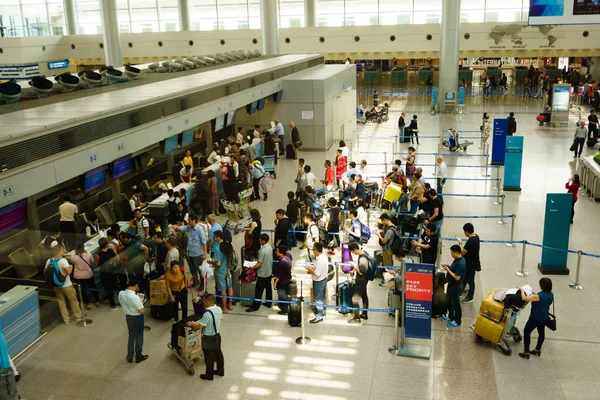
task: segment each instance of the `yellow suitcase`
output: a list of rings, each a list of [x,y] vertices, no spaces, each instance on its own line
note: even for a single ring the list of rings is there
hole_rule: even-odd
[[[490,291],[490,292],[483,300],[480,306],[479,314],[484,316],[496,322],[498,322],[502,319],[504,311],[504,303],[494,300],[493,293],[499,289],[495,288]]]
[[[500,343],[505,325],[506,319],[499,323],[491,320],[480,314],[477,319],[475,324],[474,333],[479,336],[496,344]]]
[[[401,197],[402,193],[402,187],[395,183],[390,183],[383,197],[382,208],[382,212],[387,212],[391,210],[391,206],[392,202],[397,200]]]

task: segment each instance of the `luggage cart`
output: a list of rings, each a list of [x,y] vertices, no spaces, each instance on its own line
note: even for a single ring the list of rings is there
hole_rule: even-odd
[[[225,224],[225,227],[231,229],[237,234],[239,230],[248,226],[251,224],[252,220],[250,216],[250,206],[249,208],[250,198],[253,193],[253,189],[247,189],[242,191],[238,194],[239,202],[235,203],[222,199],[221,201],[228,215],[228,219]]]
[[[499,323],[497,323],[491,320],[487,320],[487,323],[498,325],[505,325],[500,336],[499,335],[499,340],[495,341],[489,339],[477,333],[476,322],[471,327],[476,333],[476,341],[481,342],[494,343],[504,355],[510,356],[513,353],[510,345],[509,339],[511,339],[518,343],[522,342],[522,336],[519,329],[515,326],[518,314],[526,306],[527,302],[522,308],[512,307],[505,307],[502,319]],[[480,319],[485,317],[480,315]]]
[[[202,331],[188,327],[185,327],[185,336],[179,336],[178,341],[179,349],[173,347],[172,343],[168,341],[167,346],[184,365],[189,375],[194,377],[195,371],[193,366],[195,358],[203,357],[202,344]]]
[[[275,167],[275,156],[273,155],[267,155],[263,156],[263,161],[262,165],[266,173],[267,172],[271,174],[271,175],[276,176]]]

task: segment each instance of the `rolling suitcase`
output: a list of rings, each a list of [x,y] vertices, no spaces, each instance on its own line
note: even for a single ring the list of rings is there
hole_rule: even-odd
[[[297,327],[301,325],[301,304],[288,304],[288,322],[291,327]],[[300,301],[299,297],[293,297],[289,296],[289,301]]]
[[[297,281],[293,278],[292,278],[288,285],[288,298],[295,297],[298,295],[298,290]]]
[[[352,307],[352,297],[354,293],[354,283],[344,282],[338,284],[336,288],[336,306],[342,307],[338,309],[338,312],[345,315],[351,312],[350,308]]]
[[[390,289],[388,293],[388,308],[392,310],[397,310],[395,309],[401,310],[402,306],[402,295],[401,293],[394,290],[395,289]],[[400,313],[399,318],[399,326],[402,326],[402,313]],[[391,317],[395,317],[395,313],[389,313],[390,318]]]
[[[494,300],[493,294],[498,288],[493,288],[487,296],[483,300],[480,306],[479,313],[484,316],[498,323],[502,318],[504,313],[504,303]]]
[[[383,255],[382,251],[379,251],[379,250],[374,252],[374,257],[377,265],[379,266],[383,266]],[[383,279],[384,269],[382,268],[377,268],[376,272],[375,273],[375,278],[378,279]]]
[[[242,281],[240,284],[240,297],[253,299],[255,295],[255,292],[256,282],[248,282]],[[241,305],[245,307],[249,307],[253,305],[253,300],[241,300]]]
[[[241,272],[239,268],[234,271],[231,272],[232,288],[234,298],[235,297],[240,297],[240,274]],[[238,300],[233,298],[232,302],[234,305],[237,304]]]
[[[291,159],[292,161],[295,157],[295,153],[292,144],[288,144],[285,149],[286,159]]]
[[[446,276],[444,272],[436,272],[434,278],[434,287],[432,311],[432,318],[436,318],[447,315],[448,299],[446,294],[444,290],[444,286],[446,282]]]
[[[490,341],[497,344],[501,341],[506,321],[505,319],[501,322],[496,322],[483,316],[484,315],[479,315],[476,321],[474,329],[474,333],[478,336],[482,338]]]
[[[159,306],[155,305],[151,305],[151,316],[156,319],[160,320],[167,321],[173,318],[172,308],[171,304],[167,304],[165,305]]]

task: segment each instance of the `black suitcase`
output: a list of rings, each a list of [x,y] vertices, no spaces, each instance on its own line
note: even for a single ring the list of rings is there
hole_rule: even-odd
[[[400,136],[400,143],[410,143],[412,134],[412,130],[411,129],[405,128],[404,131],[404,136]]]
[[[185,336],[186,322],[195,322],[201,319],[197,315],[192,315],[176,322],[172,325],[171,334],[171,347],[178,350],[180,349],[178,341],[179,336],[183,337]]]
[[[587,147],[593,147],[598,143],[598,139],[597,139],[594,137],[590,137],[587,141]]]
[[[446,282],[446,276],[445,272],[436,272],[434,278],[434,287],[432,311],[432,318],[436,318],[444,316],[447,314],[448,303],[448,299],[446,294],[444,290],[444,286]]]
[[[383,266],[383,256],[382,251],[378,251],[380,250],[374,252],[374,257],[378,266]],[[375,278],[378,279],[383,279],[384,269],[382,268],[377,268],[376,272],[375,273]]]
[[[156,319],[160,320],[167,321],[173,318],[172,309],[172,308],[171,304],[165,304],[167,305],[160,306],[152,305],[151,308],[151,316]]]
[[[291,327],[297,327],[301,325],[301,305],[299,304],[289,304],[288,307],[288,322]],[[301,300],[297,297],[289,297],[289,301],[299,301]]]
[[[285,150],[286,159],[292,159],[292,161],[295,157],[295,153],[292,144],[287,144]]]

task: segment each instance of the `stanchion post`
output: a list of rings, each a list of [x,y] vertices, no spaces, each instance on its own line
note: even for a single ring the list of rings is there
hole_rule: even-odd
[[[500,203],[501,206],[500,219],[501,220],[497,221],[497,224],[504,224],[508,223],[504,220],[504,209],[505,199],[505,195],[503,194],[501,198],[502,199]]]
[[[501,187],[501,181],[499,176],[500,174],[500,167],[497,167],[496,170],[496,186],[493,188],[497,190],[498,189]]]
[[[575,282],[569,284],[569,286],[573,289],[578,290],[582,290],[584,286],[580,284],[580,271],[582,255],[582,250],[578,251],[576,273]]]
[[[357,151],[360,152],[360,135],[358,134],[356,135],[357,141],[356,139],[357,147]]]
[[[506,243],[506,246],[510,247],[514,247],[516,246],[514,243],[514,232],[516,215],[512,213],[511,218],[511,226],[510,239],[509,243]]]
[[[306,336],[305,331],[305,324],[306,326],[304,313],[305,305],[304,299],[302,296],[300,300],[301,301],[300,306],[301,304],[301,337],[296,338],[296,343],[300,345],[305,344],[309,344],[311,340],[310,338]]]
[[[86,317],[85,308],[83,300],[81,284],[77,284],[76,287],[78,288],[79,296],[79,301],[82,314],[82,320],[77,323],[79,327],[84,327],[90,324],[92,324],[93,321],[91,319],[87,319]]]
[[[334,264],[335,274],[335,278],[336,288],[338,287],[339,281],[339,266],[340,266],[338,262],[335,262]],[[336,289],[335,292],[331,297],[333,299],[337,299],[338,294]]]
[[[399,325],[400,311],[399,309],[395,309],[394,319],[395,323],[395,328],[394,341],[393,345],[388,348],[388,352],[396,356],[396,352],[398,348]]]
[[[387,177],[388,171],[387,156],[387,152],[385,152],[383,153],[384,157],[384,166],[385,174]]]
[[[525,277],[529,276],[529,274],[525,269],[526,249],[527,241],[523,239],[522,244],[522,254],[521,267],[520,271],[516,271],[516,275],[521,277]]]

